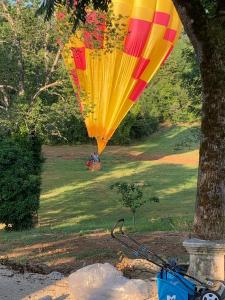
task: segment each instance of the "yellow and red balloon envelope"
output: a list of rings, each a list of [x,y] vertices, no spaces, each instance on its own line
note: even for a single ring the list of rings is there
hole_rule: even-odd
[[[92,30],[82,29],[72,36],[64,46],[63,51],[64,60],[69,73],[77,96],[80,102],[89,136],[97,139],[99,154],[103,151],[107,143],[123,119],[131,108],[137,101],[151,79],[159,68],[166,60],[173,49],[174,45],[178,38],[181,30],[181,23],[176,10],[173,4],[172,0],[112,0],[112,7],[114,18],[118,24],[114,24],[114,28],[120,28],[118,42],[110,36],[114,33],[107,33],[107,28],[104,15],[101,16],[100,12],[89,12],[87,19],[87,25],[94,26]],[[109,45],[112,38],[110,49],[106,50],[108,42]]]

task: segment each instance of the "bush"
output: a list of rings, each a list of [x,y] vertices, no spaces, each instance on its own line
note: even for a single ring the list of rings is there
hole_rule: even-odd
[[[127,145],[131,143],[131,128],[135,121],[135,117],[133,114],[129,113],[127,115],[117,129],[114,134],[111,140],[110,139],[110,144],[117,145]]]
[[[154,202],[159,202],[159,198],[155,196],[148,198],[144,198],[144,194],[143,189],[144,187],[148,186],[148,184],[146,185],[138,183],[137,183],[116,182],[110,186],[111,190],[115,189],[117,193],[121,196],[119,200],[123,206],[129,208],[133,215],[133,226],[135,226],[136,220],[136,213],[137,209],[143,206],[147,201]]]
[[[58,134],[53,134],[52,131],[46,136],[46,141],[44,142],[51,144],[60,144],[64,143],[75,144],[86,143],[90,142],[85,125],[83,119],[72,115],[68,115],[70,116],[65,116],[58,119],[57,122],[57,126],[60,133],[60,135]]]
[[[115,133],[116,134],[112,137],[111,144],[124,145],[131,143],[134,140],[138,140],[151,135],[153,133],[158,130],[159,125],[159,121],[156,117],[152,117],[147,113],[140,113],[142,112],[135,113],[129,112],[128,114]]]
[[[159,126],[159,120],[155,117],[148,116],[150,115],[146,113],[145,114],[139,113],[136,116],[134,124],[131,127],[131,139],[142,139],[140,138],[146,137],[157,131]]]
[[[27,137],[13,137],[2,138],[0,141],[0,187],[1,185],[0,194],[0,223],[4,223],[6,225],[6,229],[17,230],[21,230],[28,229],[34,226],[36,222],[38,207],[39,209],[40,188],[41,180],[40,176],[42,159],[41,154],[41,142],[37,137],[33,136]]]
[[[190,128],[183,133],[182,137],[174,146],[174,150],[177,151],[185,149],[190,149],[188,150],[195,149],[197,145],[198,147],[201,137],[201,132],[200,127],[194,127]]]
[[[125,145],[130,144],[133,140],[137,140],[150,135],[155,132],[158,128],[159,124],[159,120],[155,117],[151,117],[148,113],[137,113],[129,112],[122,122],[118,128],[110,141],[110,144],[119,145]],[[90,142],[90,138],[88,136],[84,121],[83,119],[73,115],[65,115],[62,117],[57,119],[57,124],[54,124],[53,128],[57,127],[60,134],[54,134],[54,130],[49,129],[49,134],[45,136],[45,142],[51,144],[59,144],[63,143],[76,144],[82,144]]]

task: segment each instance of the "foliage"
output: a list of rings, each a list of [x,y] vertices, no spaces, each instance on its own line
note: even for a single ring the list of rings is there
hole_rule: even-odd
[[[107,11],[111,0],[68,0],[70,1],[62,0],[43,0],[38,10],[37,11],[37,15],[44,14],[45,12],[45,18],[46,20],[50,20],[55,10],[60,6],[64,6],[70,15],[71,15],[70,20],[73,24],[73,29],[74,31],[81,22],[85,24],[87,12],[86,8],[91,5],[92,5],[95,10],[98,10]]]
[[[210,16],[212,17],[215,16],[216,13],[218,8],[217,3],[217,1],[215,0],[202,0],[200,1],[204,8],[206,13]]]
[[[15,4],[8,2],[1,2],[0,19],[0,50],[0,132],[25,133],[29,133],[33,131],[45,138],[44,140],[48,140],[50,135],[54,136],[58,135],[58,139],[63,139],[62,135],[58,126],[63,128],[66,118],[78,116],[79,108],[76,101],[71,84],[64,68],[60,54],[60,49],[56,42],[58,34],[57,29],[54,22],[45,23],[42,17],[36,18],[35,13],[37,7],[35,1],[29,6],[26,5],[26,1],[22,0]],[[56,119],[62,120],[62,125]]]
[[[201,132],[199,127],[193,127],[189,129],[189,131],[188,135],[186,135],[184,134],[180,140],[174,146],[174,150],[177,151],[187,149],[191,150],[194,147],[199,144],[201,136]]]
[[[149,137],[152,133],[156,132],[159,126],[159,122],[158,118],[154,117],[151,117],[148,112],[142,112],[141,110],[137,109],[128,113],[128,114],[115,133],[110,143],[112,144],[125,145],[130,143],[134,140],[139,140],[145,137]]]
[[[149,114],[156,117],[161,121],[184,122],[193,122],[200,118],[201,100],[201,83],[199,68],[195,57],[193,48],[190,43],[186,35],[182,34],[181,38],[171,56],[165,64],[150,83],[148,88],[147,88],[138,104],[141,108],[142,111],[148,111]]]
[[[149,136],[153,133],[157,131],[159,126],[159,122],[158,118],[154,117],[152,117],[148,112],[140,111],[142,110],[137,110],[137,112],[135,114],[135,120],[131,128],[131,139],[141,139],[141,138]]]
[[[41,142],[34,134],[33,136],[15,137],[2,137],[0,141],[0,171],[1,175],[0,180],[0,184],[1,188],[0,193],[0,223],[4,223],[6,225],[6,229],[17,230],[21,230],[28,229],[34,226],[37,220],[37,213],[39,206],[40,188],[41,180],[40,176],[41,170],[41,164],[43,161],[41,155]]]
[[[0,21],[0,47],[0,133],[15,133],[25,134],[35,131],[42,139],[44,143],[86,143],[90,141],[71,84],[61,59],[56,41],[58,37],[57,27],[53,20],[45,23],[42,17],[35,18],[35,12],[37,8],[36,1],[29,6],[25,5],[27,1],[23,0],[17,3],[17,7],[12,5],[8,1],[7,8],[10,16],[14,23],[13,28],[4,14]],[[199,86],[200,77],[193,50],[186,36],[182,35],[180,42],[171,57],[146,90],[142,98],[134,107],[124,120],[115,133],[111,142],[113,144],[128,144],[133,140],[140,139],[149,135],[157,130],[159,121],[166,121],[179,122],[194,121],[199,118],[201,102],[200,103],[201,92]],[[23,67],[21,72],[21,62]],[[18,37],[20,42],[18,46]]]
[[[65,7],[67,11],[71,14],[71,20],[73,23],[73,29],[76,29],[77,25],[78,25],[82,22],[84,23],[86,20],[86,8],[91,5],[92,5],[94,9],[103,11],[107,11],[110,6],[111,0],[68,0],[70,1],[62,0],[42,0],[41,4],[37,12],[38,15],[45,14],[45,19],[48,20],[51,18],[55,10],[60,6]],[[224,2],[220,0],[199,0],[199,2],[202,6],[206,14],[211,17],[214,17],[220,9],[224,8]]]
[[[123,206],[126,207],[130,208],[131,211],[133,215],[133,226],[135,226],[135,220],[136,210],[144,205],[147,201],[147,199],[143,199],[144,194],[143,193],[143,186],[137,183],[115,182],[117,183],[115,183],[111,185],[111,189],[116,189],[117,193],[121,194],[121,198],[120,200]],[[159,198],[157,197],[152,197],[148,199],[150,201],[156,202],[159,202]]]

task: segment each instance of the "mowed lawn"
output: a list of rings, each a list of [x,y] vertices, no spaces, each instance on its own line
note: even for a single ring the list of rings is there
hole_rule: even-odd
[[[196,185],[198,158],[198,140],[196,127],[190,126],[175,126],[164,128],[146,140],[133,145],[124,147],[114,146],[108,146],[102,157],[102,169],[97,172],[91,172],[86,169],[85,162],[88,157],[95,147],[91,145],[63,146],[44,146],[43,151],[46,158],[43,169],[42,188],[39,216],[39,226],[31,231],[13,233],[0,230],[0,246],[2,250],[0,255],[9,257],[14,248],[21,248],[54,240],[77,233],[83,235],[96,230],[108,231],[118,218],[125,217],[128,229],[132,230],[132,217],[129,209],[123,208],[118,200],[119,195],[110,189],[110,185],[118,181],[137,182],[148,184],[144,191],[146,199],[152,196],[158,196],[161,203],[148,203],[137,212],[136,232],[161,231],[188,231],[193,218],[196,189]],[[24,260],[26,255],[20,254],[20,259]],[[16,254],[11,256],[17,258]]]

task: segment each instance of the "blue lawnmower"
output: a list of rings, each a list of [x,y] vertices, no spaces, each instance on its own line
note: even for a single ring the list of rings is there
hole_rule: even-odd
[[[158,294],[159,300],[225,300],[225,285],[221,282],[213,282],[209,281],[205,283],[187,274],[175,263],[170,263],[166,261],[146,247],[145,245],[141,244],[132,237],[125,233],[123,230],[124,219],[119,219],[111,230],[111,236],[115,239],[121,244],[131,251],[135,257],[139,257],[145,259],[159,267],[161,269],[157,275],[157,280]]]

